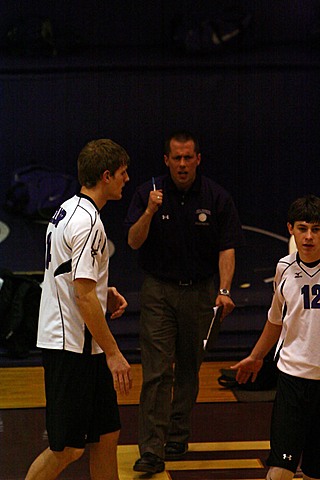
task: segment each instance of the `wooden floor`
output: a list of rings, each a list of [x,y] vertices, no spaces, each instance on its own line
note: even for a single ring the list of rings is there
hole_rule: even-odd
[[[197,402],[192,413],[192,430],[188,452],[182,460],[175,462],[166,462],[166,470],[162,473],[154,476],[154,480],[264,480],[267,469],[266,462],[269,446],[269,427],[273,402],[255,402],[249,403],[239,402],[230,390],[220,387],[217,381],[221,368],[227,368],[234,362],[204,362],[200,372],[200,389]],[[23,480],[28,467],[33,460],[47,445],[45,422],[43,371],[41,367],[25,367],[21,368],[0,368],[0,480]],[[134,386],[128,397],[119,396],[120,411],[122,426],[118,451],[120,480],[144,480],[151,477],[133,472],[132,467],[139,454],[137,443],[139,394],[141,385],[141,365],[132,365]],[[60,480],[90,480],[88,454],[87,450],[81,459],[68,467],[60,476]],[[298,473],[296,478],[302,478]]]
[[[17,408],[30,408],[45,407],[45,401],[43,371],[43,367],[15,367],[11,368],[0,368],[0,409]],[[235,402],[236,400],[231,390],[224,389],[219,385],[217,380],[220,374],[220,368],[227,368],[235,362],[206,362],[202,364],[200,374],[200,390],[198,398],[198,402]],[[142,379],[141,372],[141,364],[132,364],[133,388],[128,396],[118,395],[118,401],[120,405],[134,405],[139,403],[139,397]]]

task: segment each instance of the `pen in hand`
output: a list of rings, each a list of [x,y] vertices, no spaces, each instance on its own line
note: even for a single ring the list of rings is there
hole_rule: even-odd
[[[155,202],[158,209],[160,207],[162,203],[162,199],[161,197],[162,195],[157,194],[155,197],[153,194],[153,202]],[[153,192],[156,192],[157,190],[157,188],[155,183],[155,179],[153,176],[152,179]]]

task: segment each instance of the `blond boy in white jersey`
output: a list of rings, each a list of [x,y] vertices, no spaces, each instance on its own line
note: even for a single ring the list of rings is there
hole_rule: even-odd
[[[268,319],[261,335],[249,356],[230,368],[237,370],[236,380],[241,383],[255,380],[265,357],[277,341],[277,364],[279,371],[279,378],[276,397],[273,408],[271,427],[271,451],[267,462],[269,466],[266,480],[291,480],[300,464],[304,480],[320,479],[320,304],[320,199],[311,194],[293,202],[288,213],[288,230],[295,240],[297,251],[283,258],[278,262],[275,278],[274,295],[268,315]]]
[[[125,298],[113,287],[108,287],[108,266],[109,258],[107,238],[100,216],[100,211],[109,200],[120,200],[124,185],[129,179],[127,172],[129,157],[122,147],[108,139],[99,139],[88,143],[81,151],[78,160],[78,176],[81,187],[80,193],[63,203],[49,222],[46,237],[45,275],[40,308],[37,346],[43,349],[43,362],[45,374],[46,400],[46,419],[49,447],[36,458],[29,469],[25,480],[54,480],[72,462],[81,457],[87,444],[90,450],[90,474],[92,480],[118,480],[117,449],[120,427],[120,421],[115,388],[122,393],[128,393],[132,383],[130,366],[121,353],[107,323],[105,315],[108,309],[113,319],[122,315],[127,305]]]

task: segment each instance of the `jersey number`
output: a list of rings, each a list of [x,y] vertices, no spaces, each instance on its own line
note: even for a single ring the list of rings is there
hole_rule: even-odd
[[[311,287],[311,293],[309,285],[304,285],[301,289],[301,293],[303,296],[304,305],[304,309],[316,309],[320,308],[320,284],[316,284]],[[309,297],[313,296],[313,298],[312,299]]]
[[[45,266],[47,270],[51,261],[51,232],[50,232],[47,237],[46,242],[46,247],[45,262]]]
[[[52,223],[56,229],[60,221],[64,219],[67,213],[61,206],[55,213],[49,222]],[[51,261],[51,240],[52,232],[50,232],[47,237],[46,241],[46,245],[45,266],[47,270]]]

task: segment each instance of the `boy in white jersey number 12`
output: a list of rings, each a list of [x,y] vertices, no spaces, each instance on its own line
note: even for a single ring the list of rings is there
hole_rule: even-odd
[[[266,480],[291,480],[300,464],[304,480],[320,479],[320,199],[311,194],[293,202],[289,208],[287,225],[290,234],[294,236],[297,251],[281,259],[278,263],[276,270],[273,300],[268,313],[268,319],[261,335],[249,356],[232,367],[237,371],[236,379],[240,383],[255,380],[262,365],[263,359],[277,341],[277,364],[279,371],[279,377],[271,424],[271,451],[267,462],[269,466]]]
[[[87,444],[90,452],[90,479],[118,480],[117,449],[120,427],[120,421],[115,388],[123,394],[128,394],[132,383],[130,366],[121,353],[107,323],[105,315],[108,309],[113,319],[122,315],[127,305],[125,298],[113,287],[108,287],[108,271],[109,257],[107,237],[100,216],[100,211],[109,200],[119,200],[122,195],[122,190],[129,178],[127,172],[129,157],[124,149],[109,139],[92,140],[82,149],[78,158],[78,178],[81,186],[80,193],[64,202],[50,220],[46,235],[45,273],[40,306],[37,346],[42,349],[46,395],[46,426],[48,434],[49,447],[36,458],[29,469],[25,480],[54,480],[72,462],[80,458]]]

